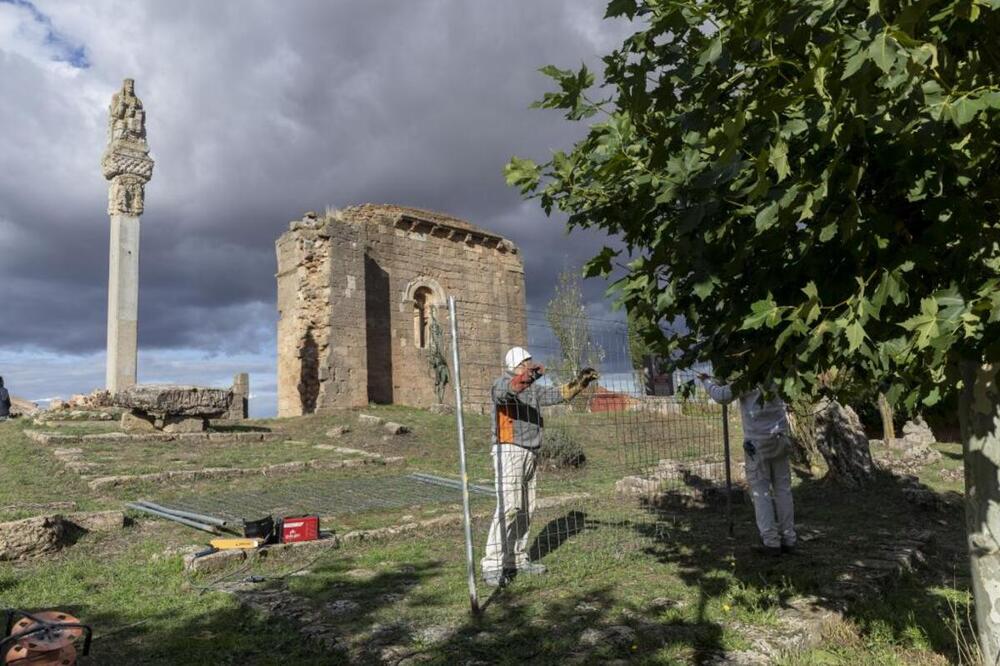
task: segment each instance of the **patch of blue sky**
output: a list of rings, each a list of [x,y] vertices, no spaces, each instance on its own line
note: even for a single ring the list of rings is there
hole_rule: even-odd
[[[27,0],[0,0],[0,4],[7,4],[22,8],[28,11],[35,22],[42,26],[45,36],[44,45],[49,48],[55,61],[64,62],[78,69],[85,69],[90,67],[90,63],[87,57],[85,46],[74,42],[60,32],[56,30],[50,18],[39,10],[35,5]]]

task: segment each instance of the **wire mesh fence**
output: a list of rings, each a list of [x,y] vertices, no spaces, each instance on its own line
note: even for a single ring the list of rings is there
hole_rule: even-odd
[[[698,377],[701,368],[658,378],[656,365],[631,356],[626,322],[571,312],[560,317],[543,311],[499,308],[489,303],[455,301],[453,312],[460,365],[462,412],[476,416],[465,419],[466,461],[471,483],[496,484],[496,508],[491,514],[473,516],[472,549],[478,575],[487,579],[540,570],[538,562],[561,550],[619,552],[640,540],[669,531],[670,512],[692,505],[725,507],[728,469],[737,483],[741,480],[742,451],[734,446],[732,463],[727,467],[726,434],[731,442],[741,442],[739,419],[709,399]],[[588,383],[587,368],[597,370],[597,379]]]

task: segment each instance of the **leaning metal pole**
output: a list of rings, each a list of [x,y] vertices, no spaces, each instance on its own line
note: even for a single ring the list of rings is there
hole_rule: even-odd
[[[728,526],[728,532],[730,537],[734,537],[734,528],[732,516],[732,509],[731,505],[732,501],[731,462],[729,427],[728,405],[723,403],[722,408],[723,432],[726,484],[726,515]]]
[[[465,538],[467,571],[471,610],[474,615],[478,615],[480,610],[476,585],[471,523],[470,497],[466,462],[466,453],[464,432],[463,401],[460,367],[459,344],[455,298],[450,295],[448,302],[451,326],[453,373],[453,382],[455,390],[455,407],[463,504],[463,517]]]

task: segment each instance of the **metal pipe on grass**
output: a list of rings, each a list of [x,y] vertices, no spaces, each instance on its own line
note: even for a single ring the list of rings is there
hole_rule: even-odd
[[[146,500],[142,500],[135,503],[152,508],[164,513],[167,513],[196,521],[201,523],[223,527],[228,527],[228,522],[222,519],[211,516],[196,513],[162,506]]]
[[[459,343],[456,308],[454,296],[449,296],[448,301],[452,340],[453,382],[455,389],[455,409],[459,449],[460,470],[461,476],[463,504],[463,516],[466,551],[466,557],[469,593],[471,610],[474,615],[478,615],[480,611],[476,586],[471,527],[471,513],[467,470],[463,410],[463,396],[461,386]]]
[[[126,507],[153,515],[197,529],[217,535],[220,534],[219,530],[213,526],[204,524],[175,515],[159,511],[150,507],[134,503],[127,503]]]

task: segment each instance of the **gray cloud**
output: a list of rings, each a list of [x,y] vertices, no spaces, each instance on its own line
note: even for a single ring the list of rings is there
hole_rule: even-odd
[[[628,26],[601,21],[605,2],[560,1],[479,3],[451,0],[336,2],[94,2],[83,4],[40,0],[34,4],[0,2],[0,216],[1,352],[28,348],[75,354],[97,353],[104,347],[107,267],[106,184],[99,171],[108,101],[123,77],[133,77],[147,111],[148,136],[156,166],[143,217],[139,342],[144,350],[194,349],[216,354],[272,354],[275,301],[273,240],[304,211],[371,201],[414,205],[458,215],[510,237],[525,253],[531,304],[544,305],[560,267],[589,257],[603,241],[598,234],[565,235],[561,219],[547,219],[534,203],[525,204],[503,182],[502,167],[513,153],[543,159],[552,149],[567,148],[582,131],[554,112],[527,108],[550,84],[536,69],[550,62],[567,68],[590,63],[619,43]],[[587,296],[598,301],[605,285],[587,285]],[[46,31],[60,35],[58,42],[46,41]]]

